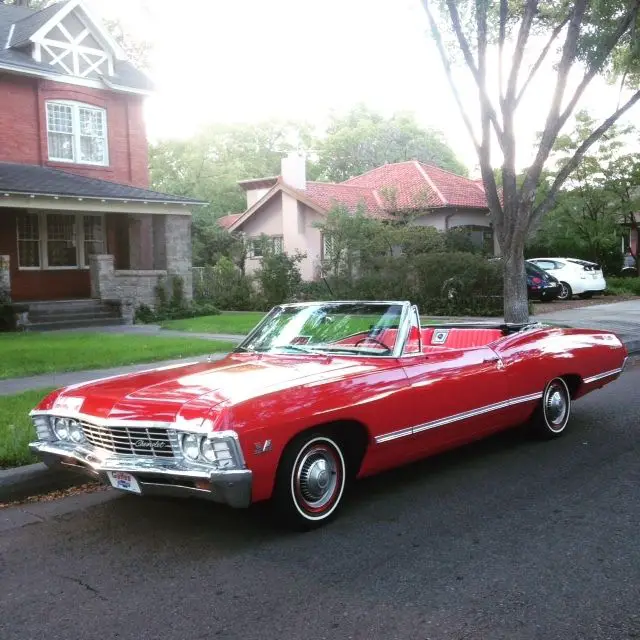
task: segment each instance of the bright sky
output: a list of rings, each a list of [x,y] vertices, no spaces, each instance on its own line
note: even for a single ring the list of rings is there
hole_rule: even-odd
[[[203,123],[253,121],[274,117],[291,118],[322,123],[331,110],[343,111],[360,102],[389,115],[395,111],[413,111],[423,124],[441,129],[458,155],[474,171],[478,162],[445,78],[435,47],[427,35],[427,23],[419,0],[127,0],[88,0],[98,14],[106,18],[119,17],[132,34],[138,34],[156,43],[151,68],[158,92],[147,103],[147,121],[150,140],[192,135]],[[519,114],[517,133],[522,150],[533,150],[533,135],[542,127],[552,88],[553,75],[546,71],[532,84]],[[599,80],[581,102],[593,115],[606,117],[616,106],[619,91]],[[475,104],[475,92],[470,79],[461,74],[462,91],[468,104]],[[640,125],[640,112],[636,106],[629,119]]]

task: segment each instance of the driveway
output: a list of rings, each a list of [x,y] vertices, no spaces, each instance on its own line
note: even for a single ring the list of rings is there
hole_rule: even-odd
[[[111,491],[52,502],[0,510],[0,639],[25,640],[30,638],[99,640],[186,639],[298,640],[302,638],[375,640],[416,639],[445,640],[623,640],[640,637],[640,541],[638,520],[640,369],[632,367],[611,385],[575,403],[570,429],[561,440],[543,443],[531,441],[515,431],[358,483],[341,517],[328,527],[308,534],[289,534],[268,525],[265,509],[238,511],[198,502],[120,496]]]
[[[640,299],[633,299],[628,301],[566,309],[534,315],[534,320],[546,321],[556,323],[565,323],[573,327],[603,329],[613,331],[626,341],[637,340],[640,344]]]

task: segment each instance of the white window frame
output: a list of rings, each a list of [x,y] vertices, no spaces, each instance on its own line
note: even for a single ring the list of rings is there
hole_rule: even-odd
[[[45,112],[47,136],[48,160],[52,162],[57,162],[69,164],[109,167],[109,142],[107,110],[104,108],[89,104],[75,101],[63,100],[47,100],[45,103]],[[59,158],[52,156],[50,147],[49,138],[49,133],[60,133],[49,130],[49,105],[66,106],[72,108],[72,121],[73,159]],[[104,162],[93,162],[80,159],[81,155],[81,134],[80,113],[81,109],[96,111],[102,113],[105,147]]]
[[[39,214],[32,212],[27,212],[28,215],[36,215],[38,219],[38,248],[39,266],[20,266],[20,242],[24,240],[20,236],[19,223],[16,218],[16,249],[18,268],[21,271],[38,271],[42,270],[42,221]]]
[[[99,217],[101,221],[103,237],[103,250],[106,250],[106,241],[105,214],[101,213],[83,212],[76,213],[63,211],[49,212],[45,212],[27,211],[27,213],[38,215],[39,243],[40,267],[21,267],[18,254],[18,271],[70,271],[87,270],[91,267],[85,265],[85,247],[84,224],[84,216],[90,216]],[[76,265],[68,266],[49,266],[48,261],[48,248],[47,215],[71,215],[75,216],[76,222]],[[19,243],[18,224],[16,220],[16,239]]]
[[[264,246],[263,251],[259,256],[254,253],[255,243],[263,239],[268,239],[271,243],[273,251],[277,254],[284,253],[284,236],[281,234],[267,235],[269,234],[263,234],[256,236],[247,236],[247,258],[258,260],[264,258]],[[277,240],[280,246],[277,251],[275,247]]]

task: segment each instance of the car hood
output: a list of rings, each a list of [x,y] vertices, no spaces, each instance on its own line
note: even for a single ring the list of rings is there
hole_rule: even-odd
[[[318,357],[269,356],[232,354],[217,362],[197,362],[158,368],[130,375],[112,377],[68,387],[44,400],[37,409],[54,410],[104,419],[161,421],[165,422],[202,421],[213,408],[223,402],[234,404],[265,394],[303,384],[325,380],[375,368],[375,364],[366,365],[358,359]]]

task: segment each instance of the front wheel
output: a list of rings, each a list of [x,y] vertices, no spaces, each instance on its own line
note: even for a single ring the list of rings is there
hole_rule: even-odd
[[[320,433],[305,434],[291,442],[285,451],[278,468],[274,493],[274,504],[277,512],[288,526],[300,530],[309,530],[325,524],[337,511],[342,501],[347,479],[347,471],[344,453],[339,443],[330,436]]]
[[[571,397],[566,382],[561,378],[555,378],[546,385],[539,405],[532,419],[532,425],[535,435],[544,439],[551,439],[559,437],[565,432],[571,414]]]
[[[572,298],[573,294],[571,286],[565,282],[560,282],[561,290],[558,295],[558,299],[563,300],[569,300]]]

